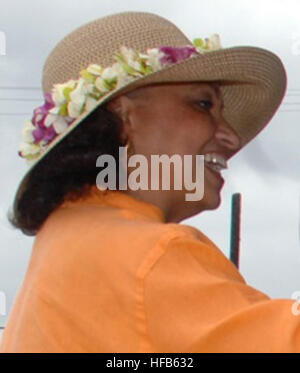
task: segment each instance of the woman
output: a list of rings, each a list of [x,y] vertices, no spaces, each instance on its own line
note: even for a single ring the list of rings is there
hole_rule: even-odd
[[[52,51],[46,62],[43,72],[44,106],[35,109],[33,119],[25,124],[20,154],[32,164],[20,185],[15,198],[12,223],[28,234],[37,234],[27,272],[8,319],[1,346],[1,352],[300,352],[299,318],[293,312],[294,301],[286,299],[273,299],[248,285],[235,267],[213,243],[199,230],[179,223],[185,218],[219,206],[221,189],[224,182],[220,170],[227,166],[227,161],[266,126],[276,111],[285,93],[286,77],[281,61],[272,53],[259,48],[241,47],[222,49],[216,36],[206,40],[196,39],[193,45],[170,21],[150,13],[126,12],[98,19],[68,34]],[[116,162],[116,186],[103,190],[103,183],[112,185],[109,172],[103,177],[104,161],[99,161],[99,155],[118,160],[120,148],[126,146],[128,157],[139,155],[150,165],[153,155],[178,155],[180,160],[190,154],[194,160],[199,154],[205,157],[203,198],[185,199],[190,186],[186,184],[180,189],[175,188],[176,181],[186,181],[186,177],[171,171],[170,188],[134,188],[141,180],[131,177],[138,168],[122,159]],[[128,170],[128,188],[123,188],[119,171]],[[149,184],[162,180],[163,171],[156,177],[148,170]],[[202,163],[187,165],[194,177]]]

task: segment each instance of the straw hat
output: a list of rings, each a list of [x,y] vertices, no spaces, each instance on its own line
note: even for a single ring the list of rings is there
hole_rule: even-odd
[[[75,83],[80,77],[80,72],[86,68],[84,76],[88,81],[92,76],[94,84],[98,73],[98,88],[107,88],[107,84],[100,79],[100,68],[115,66],[116,61],[114,57],[123,46],[139,52],[144,60],[150,62],[160,46],[166,46],[186,52],[189,58],[182,58],[159,67],[152,65],[152,69],[142,74],[130,74],[132,66],[125,65],[125,70],[129,73],[122,84],[115,84],[114,88],[109,87],[106,93],[92,98],[92,105],[86,105],[84,111],[77,116],[73,114],[72,119],[67,115],[68,125],[62,130],[59,122],[60,129],[53,140],[43,146],[43,151],[34,159],[19,185],[14,202],[15,208],[26,187],[26,182],[35,166],[45,158],[47,154],[92,112],[103,103],[120,94],[148,84],[170,82],[220,81],[225,104],[224,117],[240,136],[243,146],[256,136],[268,123],[281,103],[286,87],[286,74],[281,60],[273,53],[261,48],[242,46],[223,49],[199,42],[197,53],[189,53],[195,46],[175,25],[163,17],[148,12],[124,12],[97,19],[78,28],[66,36],[59,42],[48,56],[43,69],[42,85],[45,97],[52,91],[55,85],[69,82],[69,92],[75,87]],[[55,113],[63,115],[62,107]],[[33,128],[32,122],[26,125]],[[56,93],[59,97],[59,88]]]

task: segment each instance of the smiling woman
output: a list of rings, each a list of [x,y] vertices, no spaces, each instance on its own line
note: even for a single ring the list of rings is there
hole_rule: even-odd
[[[253,47],[237,47],[222,49],[218,35],[192,42],[171,22],[155,14],[136,12],[125,12],[98,19],[80,27],[65,37],[48,56],[43,71],[44,104],[34,110],[33,118],[25,123],[19,154],[31,165],[18,187],[13,206],[11,221],[25,233],[36,235],[27,272],[9,315],[0,348],[2,352],[300,352],[300,321],[293,313],[293,301],[286,299],[271,299],[265,294],[249,286],[236,268],[215,244],[199,230],[180,223],[186,218],[218,207],[221,202],[220,194],[224,181],[221,174],[228,161],[266,126],[280,105],[286,89],[286,74],[280,59],[270,51]],[[118,178],[116,190],[101,190],[96,186],[98,157],[104,155],[117,160],[120,148],[125,146],[129,156],[142,156],[151,163],[152,155],[175,156],[179,159],[203,157],[203,175],[198,174],[198,163],[188,163],[188,172],[178,174],[174,166],[170,172],[173,182],[168,189],[122,189]],[[187,174],[202,179],[204,187],[203,198],[191,201],[185,199],[186,187],[175,189],[176,180],[185,181]],[[116,163],[116,178],[120,168],[125,168],[129,179],[137,169],[123,160]],[[160,172],[155,181],[149,174],[150,183],[162,180]]]
[[[127,139],[132,154],[142,154],[150,165],[153,154],[179,155],[181,160],[186,155],[191,155],[194,159],[198,155],[206,155],[206,164],[204,182],[204,195],[202,199],[194,202],[186,203],[186,189],[176,190],[172,184],[171,189],[167,191],[159,190],[155,191],[150,190],[125,191],[130,195],[135,196],[141,200],[156,204],[164,213],[167,222],[179,222],[202,211],[218,207],[220,200],[220,189],[223,184],[223,180],[220,176],[220,172],[210,165],[213,156],[223,164],[235,153],[241,148],[241,142],[239,136],[224,119],[222,111],[223,101],[221,94],[217,89],[216,83],[194,83],[159,84],[147,86],[138,90],[147,92],[147,101],[142,102],[133,100],[124,95],[119,96],[108,103],[108,108],[112,110],[123,120],[123,137]],[[197,172],[196,167],[197,163],[195,161],[192,166],[193,176]],[[175,180],[177,175],[172,174],[171,180]],[[185,180],[180,184],[185,186]],[[183,172],[183,178],[187,173]]]

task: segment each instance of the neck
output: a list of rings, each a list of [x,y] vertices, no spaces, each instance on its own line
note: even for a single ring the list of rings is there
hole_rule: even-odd
[[[161,209],[165,217],[165,221],[168,223],[178,223],[184,219],[185,219],[195,214],[190,212],[186,210],[187,204],[185,203],[183,204],[179,202],[174,200],[174,195],[167,193],[170,191],[164,191],[156,190],[158,191],[148,190],[139,190],[133,191],[129,189],[123,192],[127,194],[142,201],[153,204],[154,205]]]

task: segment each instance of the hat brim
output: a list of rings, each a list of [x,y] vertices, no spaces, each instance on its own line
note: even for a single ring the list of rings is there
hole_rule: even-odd
[[[259,133],[269,122],[277,110],[285,94],[287,82],[286,72],[280,59],[273,53],[261,48],[243,46],[217,50],[204,53],[168,66],[154,73],[138,78],[121,88],[110,92],[99,100],[93,111],[97,109],[100,105],[117,96],[143,86],[156,83],[203,82],[215,81],[220,82],[224,101],[224,117],[241,138],[242,148]],[[91,112],[81,114],[69,127],[65,132],[57,136],[49,145],[47,149],[29,168],[18,186],[13,205],[15,209],[26,187],[27,182],[32,171],[38,163],[42,162],[50,151],[59,143],[88,116]]]

